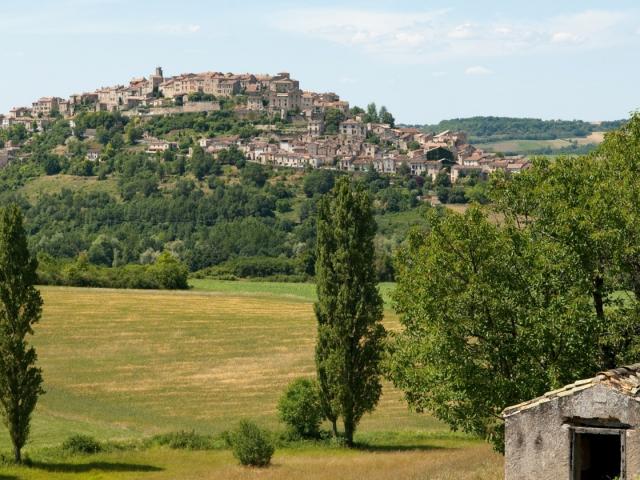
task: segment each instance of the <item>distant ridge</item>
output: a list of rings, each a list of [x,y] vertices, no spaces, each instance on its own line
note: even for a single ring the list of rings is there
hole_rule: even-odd
[[[596,131],[610,131],[618,128],[626,122],[626,120],[620,120],[596,122],[589,122],[581,120],[545,120],[534,118],[524,118],[489,116],[477,116],[466,118],[458,118],[443,120],[437,124],[417,125],[413,126],[426,132],[443,131],[447,130],[467,132],[471,142],[480,143],[504,140],[520,139],[525,140],[550,140],[573,137],[585,137]]]

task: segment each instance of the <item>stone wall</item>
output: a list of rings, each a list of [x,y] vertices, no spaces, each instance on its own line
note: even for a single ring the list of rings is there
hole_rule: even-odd
[[[183,106],[165,107],[155,107],[151,108],[147,111],[140,112],[136,109],[122,112],[123,116],[131,117],[138,116],[151,116],[166,115],[186,113],[194,113],[214,111],[220,111],[220,104],[216,101],[212,102],[194,102],[188,103]]]

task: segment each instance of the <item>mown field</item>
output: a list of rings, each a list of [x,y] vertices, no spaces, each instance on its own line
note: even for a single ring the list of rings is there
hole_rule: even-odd
[[[41,288],[46,307],[34,339],[44,373],[46,393],[42,398],[33,419],[32,439],[26,450],[35,463],[34,468],[0,468],[0,479],[79,478],[103,479],[118,478],[392,478],[485,479],[501,478],[501,459],[481,441],[449,432],[445,426],[427,415],[409,412],[400,393],[387,384],[378,410],[364,419],[356,439],[368,448],[347,452],[333,447],[310,446],[277,450],[272,469],[258,472],[237,467],[229,451],[192,452],[153,448],[148,450],[107,453],[86,457],[61,458],[47,453],[71,434],[86,433],[100,440],[142,439],[154,434],[186,429],[208,434],[216,434],[232,427],[241,418],[250,418],[271,429],[281,429],[276,413],[277,400],[287,382],[300,375],[313,375],[313,352],[315,325],[312,307],[314,288],[311,284],[275,284],[200,280],[187,292],[127,291],[51,287]],[[388,309],[385,321],[390,329],[397,328],[397,318]],[[5,431],[0,432],[0,450],[7,451],[10,445]],[[391,285],[380,286],[387,302]]]

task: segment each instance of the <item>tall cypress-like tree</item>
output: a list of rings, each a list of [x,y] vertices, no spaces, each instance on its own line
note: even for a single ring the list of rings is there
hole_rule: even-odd
[[[337,182],[333,191],[322,199],[319,206],[317,222],[317,260],[316,267],[318,300],[314,306],[318,324],[318,333],[316,349],[316,365],[321,394],[321,400],[326,417],[333,423],[334,434],[337,434],[337,419],[342,417],[346,444],[351,447],[357,425],[364,414],[375,409],[381,393],[380,367],[385,331],[381,322],[383,315],[383,303],[378,291],[374,263],[374,237],[376,229],[370,198],[361,186],[350,183],[349,178],[343,178]]]
[[[4,423],[8,428],[13,447],[15,462],[22,462],[21,451],[28,437],[31,416],[39,397],[43,392],[41,370],[36,367],[37,356],[33,347],[29,346],[26,335],[33,335],[33,326],[40,318],[43,304],[40,294],[35,288],[37,261],[29,255],[21,212],[17,206],[11,206],[0,210],[0,413]]]

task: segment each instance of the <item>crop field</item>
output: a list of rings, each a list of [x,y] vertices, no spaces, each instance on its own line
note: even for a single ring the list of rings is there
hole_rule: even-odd
[[[199,280],[189,292],[171,292],[43,287],[44,315],[34,338],[47,390],[34,414],[31,440],[26,450],[35,463],[35,468],[0,468],[0,480],[19,478],[263,478],[388,478],[392,469],[396,478],[489,479],[500,478],[502,460],[483,442],[455,433],[428,415],[409,412],[400,393],[387,384],[378,409],[362,421],[356,440],[369,446],[365,449],[350,451],[314,445],[278,450],[272,469],[257,472],[237,467],[229,451],[192,452],[155,448],[147,450],[105,453],[86,457],[48,459],[47,452],[72,434],[85,433],[102,440],[133,440],[177,430],[192,430],[211,435],[232,428],[240,418],[250,418],[274,430],[282,429],[276,415],[276,402],[286,384],[296,376],[312,376],[315,327],[312,305],[315,290],[312,284],[277,284]],[[5,429],[0,430],[0,452],[10,449]],[[387,309],[386,324],[391,330],[398,326],[396,317]],[[386,300],[393,285],[381,285]]]

